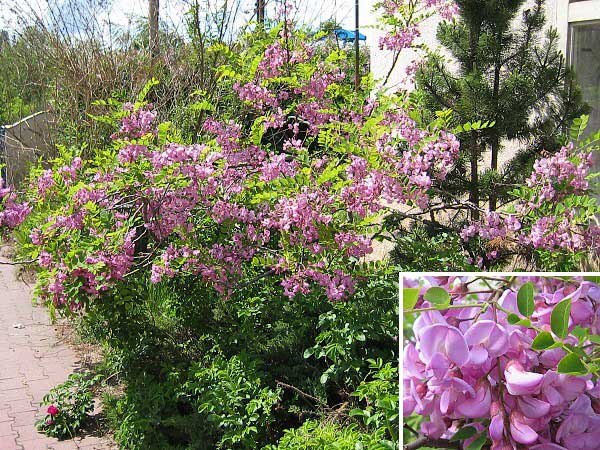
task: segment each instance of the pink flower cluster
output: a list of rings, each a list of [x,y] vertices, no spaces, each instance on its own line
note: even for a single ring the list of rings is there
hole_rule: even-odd
[[[17,193],[10,187],[3,187],[3,179],[0,177],[0,205],[2,206],[2,210],[0,210],[0,227],[14,228],[21,224],[29,215],[34,208],[27,202],[22,203],[17,201]]]
[[[261,60],[258,66],[258,71],[263,78],[275,78],[281,76],[281,68],[285,65],[288,55],[286,49],[282,46],[280,41],[278,40],[265,48],[264,56]]]
[[[529,189],[527,196],[517,198],[513,206],[516,213],[508,214],[496,212],[488,212],[481,221],[469,224],[461,232],[461,238],[466,241],[476,236],[489,240],[497,238],[509,238],[520,244],[539,249],[554,250],[565,250],[574,252],[592,249],[598,252],[597,245],[600,235],[600,228],[589,221],[589,218],[579,218],[576,203],[560,204],[569,197],[583,196],[591,191],[587,180],[592,164],[592,153],[579,152],[573,149],[573,145],[569,144],[554,155],[536,161],[531,175],[526,182]]]
[[[233,88],[237,93],[241,101],[242,100],[248,102],[256,109],[262,110],[266,107],[277,107],[279,104],[277,97],[265,87],[254,83],[247,83],[242,86],[236,82],[233,86]]]
[[[281,284],[284,288],[284,295],[292,298],[299,293],[305,294],[310,292],[309,280],[315,281],[324,288],[327,296],[332,301],[337,301],[342,300],[353,294],[355,290],[355,280],[349,275],[338,269],[336,269],[332,275],[323,272],[323,264],[317,264],[310,268],[296,271],[296,273],[283,279]]]
[[[555,154],[549,157],[536,160],[534,164],[533,171],[530,177],[526,180],[526,184],[530,187],[539,190],[537,201],[533,202],[531,206],[538,207],[545,201],[559,201],[565,196],[570,193],[584,193],[589,187],[589,183],[586,178],[593,164],[593,157],[592,152],[575,154],[572,142]]]
[[[125,103],[123,109],[131,113],[122,118],[120,131],[112,135],[113,139],[123,138],[132,139],[140,138],[148,134],[156,132],[154,124],[156,117],[156,113],[153,108],[153,104],[149,104],[144,107],[136,109],[132,103]]]
[[[458,6],[455,0],[426,0],[418,1],[396,0],[384,0],[376,5],[381,13],[381,22],[388,26],[386,33],[379,38],[379,49],[392,51],[397,54],[405,49],[418,50],[419,46],[415,42],[421,35],[420,29],[429,17],[436,15],[445,20],[452,20],[458,11]],[[401,82],[413,85],[415,74],[419,64],[419,52],[413,53],[414,59],[405,70],[406,78]],[[432,24],[425,24],[426,27]]]
[[[470,307],[422,312],[414,324],[414,340],[407,344],[404,354],[404,415],[417,414],[428,417],[421,425],[421,432],[430,437],[449,439],[465,424],[472,425],[480,432],[484,429],[478,419],[490,419],[487,435],[492,441],[492,450],[515,450],[523,446],[535,450],[593,450],[598,448],[600,413],[591,407],[592,402],[599,404],[599,387],[591,379],[591,375],[581,376],[568,375],[556,372],[558,363],[566,353],[560,347],[536,352],[530,346],[538,332],[529,327],[509,324],[507,310],[518,314],[516,291],[505,289],[498,300],[493,300],[491,292],[468,295],[467,278],[429,278],[432,285],[440,285],[449,290],[454,305],[473,304],[473,295],[481,302],[491,301],[486,308]],[[550,332],[550,316],[554,306],[563,299],[570,297],[572,304],[569,320],[569,330],[578,325],[595,334],[600,333],[600,287],[594,283],[580,280],[574,283],[548,278],[521,278],[519,282],[532,281],[536,287],[535,308],[531,320],[533,326]],[[568,336],[564,342],[572,344],[579,342],[575,336]],[[417,307],[432,306],[421,297]]]
[[[420,36],[420,31],[416,25],[412,25],[408,27],[399,29],[392,33],[388,33],[381,37],[379,41],[379,48],[383,50],[383,49],[395,51],[400,51],[404,49],[412,47],[416,38]]]

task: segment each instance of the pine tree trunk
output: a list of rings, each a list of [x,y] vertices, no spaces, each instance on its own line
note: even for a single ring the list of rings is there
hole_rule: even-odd
[[[479,206],[479,188],[478,165],[478,160],[479,156],[478,145],[476,138],[470,138],[470,168],[471,176],[469,194],[469,202],[476,207],[471,210],[471,217],[474,221],[479,219],[479,210],[477,209]]]
[[[497,112],[499,108],[499,94],[500,82],[501,60],[501,55],[499,51],[496,55],[494,70],[494,80],[492,98],[493,110]],[[500,148],[500,139],[496,128],[492,128],[491,155],[491,163],[490,167],[492,171],[497,172],[498,168],[498,155]],[[490,187],[489,202],[489,210],[492,211],[496,210],[497,204],[497,195],[496,188],[493,182]],[[498,33],[496,37],[498,42],[501,40],[501,33]]]
[[[471,177],[469,189],[469,201],[474,207],[471,211],[471,216],[472,220],[479,220],[479,181],[478,170],[479,148],[479,144],[475,135],[470,138],[470,167]],[[476,69],[477,53],[477,49],[480,33],[480,23],[472,23],[469,28],[469,54],[465,65],[467,74],[471,73]]]
[[[499,143],[499,139],[498,134],[494,132],[491,145],[491,163],[490,167],[492,171],[497,172],[498,168],[498,163]],[[490,211],[496,210],[497,204],[497,191],[496,187],[492,181],[490,188],[489,203],[489,207]]]

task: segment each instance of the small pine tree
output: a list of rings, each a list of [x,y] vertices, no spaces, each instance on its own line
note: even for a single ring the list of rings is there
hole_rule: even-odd
[[[437,39],[452,55],[453,61],[449,62],[438,52],[431,52],[416,74],[416,98],[422,107],[423,120],[428,120],[439,110],[452,109],[457,124],[476,121],[495,121],[495,126],[468,134],[461,142],[461,161],[448,179],[443,189],[454,196],[468,193],[470,203],[479,206],[482,201],[488,200],[490,209],[494,210],[510,189],[510,185],[522,181],[534,159],[542,150],[553,151],[560,147],[567,127],[574,118],[589,111],[561,52],[557,50],[558,36],[556,30],[550,29],[544,33],[544,0],[536,0],[532,7],[522,12],[526,0],[456,0],[459,15],[451,22],[442,22],[437,29]],[[499,172],[498,157],[507,139],[520,143],[513,159]],[[491,165],[487,168],[479,167],[485,151],[491,153]],[[472,210],[472,219],[479,218],[478,210]]]

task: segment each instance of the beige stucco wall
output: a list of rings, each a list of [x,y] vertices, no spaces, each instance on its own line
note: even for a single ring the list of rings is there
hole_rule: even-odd
[[[569,0],[545,0],[546,27],[558,29],[559,35],[559,49],[567,56],[569,41],[568,36],[570,23],[577,23],[600,20],[600,0],[587,0],[570,3]],[[391,67],[394,56],[393,52],[379,49],[378,42],[384,31],[375,27],[377,20],[377,13],[372,10],[375,0],[363,0],[365,4],[361,6],[365,26],[363,30],[368,36],[367,42],[370,48],[372,73],[375,79],[380,81],[385,78]],[[400,56],[387,84],[379,87],[390,89],[406,88],[410,89],[412,85],[406,82],[405,70],[414,59],[417,54],[411,50],[405,50]],[[442,54],[448,54],[439,45],[436,38],[437,27],[441,20],[440,16],[433,16],[424,21],[420,26],[421,36],[417,42],[422,43],[433,49],[439,49]],[[523,11],[533,6],[535,0],[528,0],[523,7]]]

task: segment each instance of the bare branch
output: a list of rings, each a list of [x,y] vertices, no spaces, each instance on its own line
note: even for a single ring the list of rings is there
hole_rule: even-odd
[[[421,436],[412,442],[404,445],[404,450],[415,450],[424,447],[441,448],[456,449],[460,449],[460,446],[458,442],[451,442],[445,439],[436,439],[430,438],[426,436]]]

